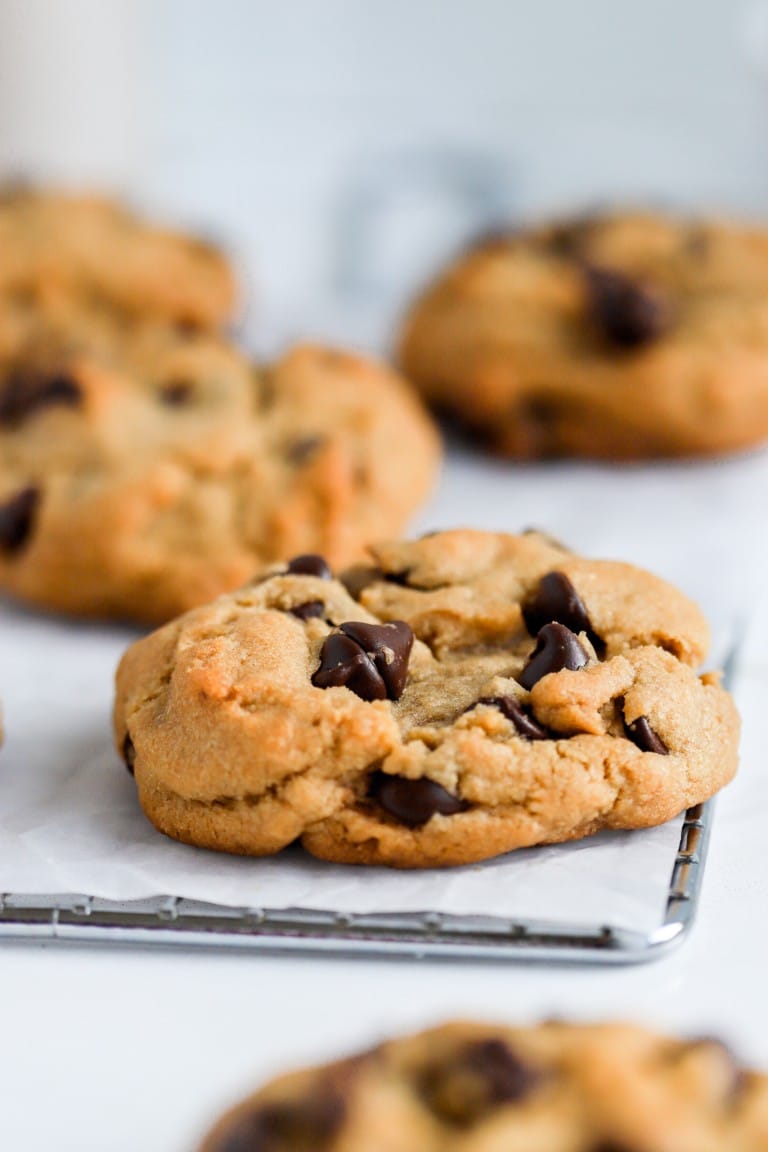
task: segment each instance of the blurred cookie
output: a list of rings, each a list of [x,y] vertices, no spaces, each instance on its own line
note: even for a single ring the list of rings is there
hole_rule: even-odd
[[[150,314],[185,326],[219,326],[231,316],[235,299],[234,274],[222,254],[212,246],[194,237],[153,227],[111,200],[94,197],[48,193],[32,189],[7,187],[0,190],[0,301],[4,307],[45,307],[61,297],[71,297],[88,309],[114,308],[130,314]]]
[[[692,221],[648,214],[594,215],[492,239],[463,255],[415,303],[406,319],[400,342],[400,363],[432,403],[454,415],[494,449],[517,458],[572,456],[614,459],[697,456],[728,452],[756,445],[768,437],[768,232],[718,221]]]
[[[100,327],[91,319],[76,329],[69,318],[55,339],[47,322],[39,339],[0,361],[0,588],[41,607],[78,615],[160,622],[241,584],[265,563],[286,554],[323,549],[336,565],[353,562],[382,527],[398,532],[434,480],[438,456],[437,436],[412,392],[384,365],[319,347],[298,347],[270,367],[254,367],[238,350],[213,335],[153,323]]]
[[[517,1149],[538,1152],[590,1152],[635,1149],[644,1152],[764,1152],[768,1147],[768,1076],[743,1067],[724,1043],[712,1038],[676,1039],[627,1024],[588,1025],[556,1023],[521,1028],[468,1022],[451,1024],[390,1041],[345,1060],[279,1077],[226,1114],[203,1141],[200,1152],[501,1152]]]
[[[185,842],[234,853],[267,855],[299,840],[312,855],[338,862],[414,868],[472,863],[521,847],[585,837],[603,828],[628,829],[657,825],[717,792],[735,773],[739,723],[733,702],[712,674],[699,677],[694,670],[708,652],[708,628],[697,608],[667,583],[630,565],[581,559],[538,535],[508,536],[462,530],[374,548],[376,568],[358,568],[335,580],[323,558],[305,556],[267,570],[241,590],[183,616],[128,648],[117,673],[115,744],[134,773],[143,810],[160,831]]]

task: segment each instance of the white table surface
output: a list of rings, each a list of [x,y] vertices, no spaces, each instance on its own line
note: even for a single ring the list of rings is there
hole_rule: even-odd
[[[677,951],[649,965],[619,968],[288,958],[228,954],[160,952],[5,943],[0,948],[0,994],[2,1001],[0,1056],[0,1146],[34,1152],[188,1152],[215,1112],[279,1069],[365,1046],[390,1033],[451,1017],[472,1016],[522,1021],[553,1014],[577,1018],[625,1017],[694,1034],[717,1033],[733,1042],[749,1059],[768,1065],[765,976],[768,953],[768,851],[765,846],[768,803],[763,728],[768,688],[768,610],[762,609],[752,621],[736,687],[745,722],[741,773],[719,800],[701,910],[691,938]]]

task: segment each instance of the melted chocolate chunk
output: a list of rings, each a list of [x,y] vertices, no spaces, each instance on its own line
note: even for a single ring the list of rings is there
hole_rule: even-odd
[[[588,656],[575,634],[565,626],[557,622],[545,625],[538,633],[537,645],[518,679],[521,685],[529,690],[541,679],[550,673],[566,669],[575,671],[583,667],[588,661]]]
[[[587,283],[588,303],[591,314],[604,336],[616,346],[629,349],[641,346],[660,338],[671,326],[673,318],[669,301],[656,289],[615,271],[592,266],[585,268]]]
[[[554,571],[545,575],[541,580],[535,593],[523,607],[522,611],[526,626],[531,634],[536,636],[544,625],[555,622],[562,624],[574,633],[585,632],[598,652],[604,650],[605,645],[595,632],[584,604],[569,578],[562,572]]]
[[[372,777],[369,794],[385,811],[409,827],[418,827],[426,823],[436,814],[453,815],[465,810],[468,805],[439,784],[427,778],[411,779],[378,772]]]
[[[178,380],[166,383],[160,388],[159,397],[162,403],[169,407],[181,407],[187,405],[194,395],[194,386],[192,382],[185,380]]]
[[[421,1096],[433,1112],[445,1123],[458,1127],[467,1128],[484,1119],[498,1106],[519,1103],[525,1100],[538,1089],[544,1078],[540,1070],[526,1063],[502,1039],[490,1039],[467,1044],[453,1058],[426,1070],[419,1086]]]
[[[82,395],[79,385],[64,372],[45,373],[31,369],[13,371],[0,391],[0,424],[12,427],[17,426],[38,410],[51,406],[61,406],[76,407],[82,402]]]
[[[363,622],[346,622],[326,639],[322,647],[320,667],[312,677],[313,686],[324,688],[345,686],[367,701],[389,698],[395,700],[401,696],[407,679],[408,660],[413,643],[413,632],[407,624],[400,620],[383,625],[376,625]]]
[[[656,753],[662,755],[669,755],[669,750],[665,743],[651,727],[647,717],[641,716],[630,724],[625,722],[625,732],[628,738],[643,751]]]
[[[408,663],[414,640],[414,634],[409,625],[402,621],[394,621],[383,625],[378,625],[361,622],[345,622],[340,627],[342,632],[357,643],[372,660],[386,687],[387,695],[392,700],[398,700],[404,691],[408,670]]]
[[[305,1100],[267,1104],[255,1111],[240,1118],[218,1146],[217,1152],[321,1152],[328,1147],[344,1122],[346,1109],[343,1097],[334,1091],[324,1091],[318,1088]]]
[[[373,661],[355,640],[340,632],[334,632],[325,639],[321,651],[321,664],[312,677],[312,684],[316,687],[324,689],[343,686],[348,688],[365,701],[370,701],[387,698],[387,688]]]
[[[311,600],[298,605],[290,609],[290,613],[299,619],[303,620],[307,620],[311,618],[319,618],[323,616],[325,609],[325,603],[321,600]]]
[[[410,569],[406,569],[398,572],[386,572],[383,577],[385,581],[403,587],[410,587],[409,583]]]
[[[317,554],[303,554],[293,558],[287,565],[287,574],[304,575],[309,575],[325,579],[332,579],[332,572],[325,559]]]
[[[530,740],[550,739],[550,733],[531,716],[513,696],[496,696],[494,697],[481,697],[476,704],[484,704],[498,708],[507,719],[511,721],[520,735]],[[472,708],[477,706],[472,704]]]
[[[41,496],[40,490],[33,486],[28,486],[0,505],[0,552],[11,555],[21,550],[28,540],[33,528]]]
[[[126,733],[122,747],[122,754],[125,765],[129,773],[133,776],[136,756],[135,746],[129,733]]]

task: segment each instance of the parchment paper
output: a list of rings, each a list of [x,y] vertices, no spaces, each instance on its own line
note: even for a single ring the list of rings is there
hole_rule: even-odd
[[[20,893],[82,893],[119,901],[163,894],[247,907],[332,909],[346,912],[427,911],[500,915],[589,926],[608,925],[648,932],[661,922],[681,821],[648,832],[604,834],[566,846],[526,850],[480,866],[412,873],[333,866],[314,861],[296,849],[267,860],[236,859],[175,844],[155,831],[138,809],[133,783],[111,747],[110,726],[113,672],[122,650],[138,633],[47,618],[6,603],[0,606],[0,694],[5,712],[6,745],[0,752],[0,891]],[[679,583],[703,605],[714,626],[717,664],[734,638],[738,621],[747,620],[765,568],[768,485],[768,458],[761,454],[718,463],[621,469],[578,465],[512,466],[454,448],[437,498],[422,516],[415,530],[463,524],[514,531],[532,524],[547,529],[581,552],[636,561]]]

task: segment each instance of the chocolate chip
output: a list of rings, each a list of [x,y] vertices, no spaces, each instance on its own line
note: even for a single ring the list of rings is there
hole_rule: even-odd
[[[160,388],[159,395],[160,401],[165,405],[171,407],[180,407],[189,403],[194,393],[194,385],[190,381],[182,380],[167,382]]]
[[[289,461],[296,466],[300,466],[306,463],[318,452],[325,442],[325,438],[317,436],[308,436],[297,440],[288,445],[286,451]]]
[[[386,687],[387,695],[391,700],[398,700],[402,695],[407,679],[408,663],[414,640],[414,634],[409,625],[402,621],[393,621],[382,625],[370,624],[363,622],[345,622],[340,627],[342,632],[357,643],[372,660]]]
[[[594,214],[587,214],[577,218],[552,225],[546,232],[544,238],[544,245],[551,254],[571,259],[579,257],[586,245],[601,223],[599,215]]]
[[[502,1039],[489,1039],[467,1044],[448,1060],[425,1070],[419,1084],[420,1094],[430,1109],[444,1122],[457,1127],[467,1128],[484,1119],[498,1106],[520,1103],[528,1098],[539,1088],[544,1078],[542,1072],[524,1061]]]
[[[41,493],[37,487],[30,486],[21,490],[4,503],[0,504],[0,551],[9,555],[17,552],[25,545],[32,531],[39,504]]]
[[[614,344],[623,348],[634,348],[656,340],[668,330],[672,322],[672,312],[669,302],[659,290],[616,271],[589,266],[584,269],[587,281],[587,299],[591,314],[605,337]]]
[[[476,703],[495,707],[499,709],[506,718],[511,721],[520,735],[530,740],[550,739],[550,733],[529,714],[513,696],[481,697]],[[471,709],[477,706],[472,704]]]
[[[537,645],[518,679],[521,685],[529,690],[542,678],[547,674],[565,669],[576,671],[588,662],[588,656],[574,633],[564,625],[556,622],[543,626],[538,634]]]
[[[134,776],[134,771],[136,756],[135,746],[129,733],[126,733],[122,747],[122,753],[126,768],[131,775]]]
[[[467,805],[436,782],[425,777],[413,779],[377,772],[371,779],[369,794],[384,810],[409,827],[418,827],[426,823],[436,814],[453,815],[465,810]]]
[[[342,1125],[346,1114],[345,1100],[338,1093],[318,1088],[306,1099],[268,1104],[240,1118],[217,1147],[217,1152],[320,1152],[329,1147]]]
[[[368,701],[387,698],[387,688],[373,661],[354,639],[339,632],[334,632],[325,639],[321,651],[321,664],[312,677],[312,684],[316,687],[324,689],[343,686],[348,688],[362,699]]]
[[[656,753],[662,755],[669,755],[669,749],[665,743],[651,727],[647,717],[641,716],[632,722],[624,724],[626,736],[643,751]]]
[[[526,626],[531,634],[536,636],[545,624],[556,622],[563,624],[574,633],[585,632],[597,650],[602,651],[605,646],[594,630],[586,608],[577,591],[568,577],[563,572],[553,571],[544,576],[541,580],[534,595],[523,605],[522,611]]]
[[[44,373],[31,369],[23,369],[12,372],[0,391],[0,424],[13,427],[18,425],[38,410],[51,406],[61,406],[76,407],[82,402],[82,395],[79,385],[65,373]]]
[[[413,642],[413,632],[405,622],[397,621],[382,625],[375,625],[362,622],[346,622],[326,639],[321,650],[321,665],[312,678],[313,685],[322,688],[345,686],[366,701],[389,698],[396,700],[402,695],[407,677],[408,661]]]
[[[317,554],[303,554],[293,558],[287,565],[287,574],[302,575],[309,575],[324,579],[332,579],[331,569],[323,557]]]
[[[307,620],[311,618],[318,618],[323,616],[325,609],[325,603],[321,600],[314,600],[305,602],[294,607],[289,610],[292,615],[302,620]]]
[[[178,317],[174,323],[174,331],[183,339],[191,339],[201,333],[203,328],[198,318],[192,317]]]
[[[409,587],[409,577],[411,569],[406,569],[396,572],[386,572],[383,577],[385,581],[403,587]]]

